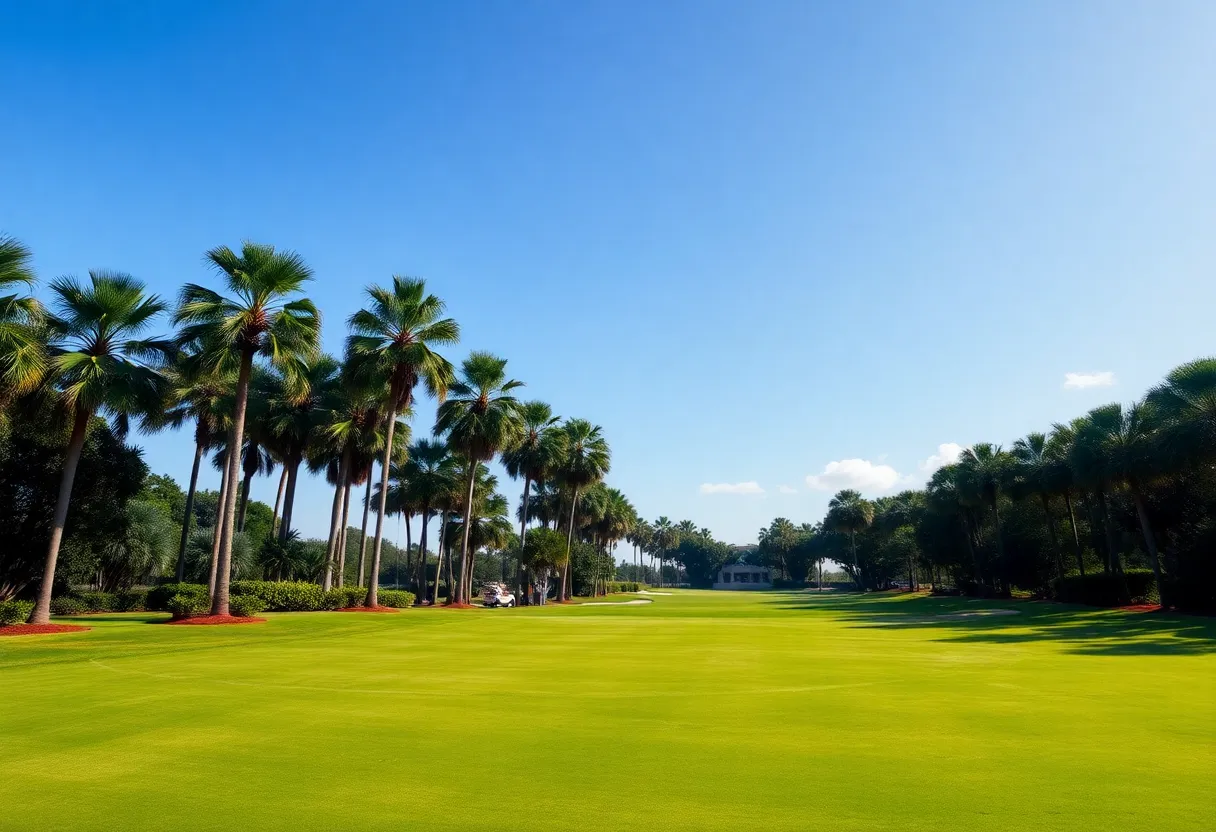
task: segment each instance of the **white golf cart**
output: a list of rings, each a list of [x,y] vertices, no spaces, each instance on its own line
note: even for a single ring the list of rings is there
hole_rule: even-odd
[[[514,594],[505,584],[493,582],[484,585],[482,589],[483,606],[488,607],[516,607],[516,600]]]

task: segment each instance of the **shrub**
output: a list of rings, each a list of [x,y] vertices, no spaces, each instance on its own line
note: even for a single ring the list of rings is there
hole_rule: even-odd
[[[606,583],[606,592],[610,594],[615,593],[621,593],[638,592],[641,587],[640,583],[635,581],[610,581]]]
[[[324,609],[333,610],[362,606],[366,597],[367,589],[356,586],[346,586],[342,587],[334,587],[325,594]]]
[[[251,617],[265,610],[266,604],[259,596],[251,595],[239,595],[231,596],[229,604],[230,614],[237,617]]]
[[[405,590],[383,589],[377,592],[379,606],[398,608],[406,608],[413,605],[416,597],[414,593]],[[362,603],[362,597],[358,603]]]
[[[166,605],[175,620],[206,614],[210,611],[210,604],[203,587],[205,593],[201,594],[188,591],[178,593],[169,598]]]
[[[34,607],[34,602],[15,599],[0,602],[0,626],[23,623],[30,615]]]
[[[325,609],[327,597],[320,585],[306,582],[240,581],[236,581],[231,584],[230,590],[231,596],[253,596],[261,599],[267,611],[313,611]]]
[[[169,601],[176,595],[200,596],[205,599],[209,596],[207,585],[187,583],[170,583],[153,588],[147,592],[144,601],[145,608],[154,611],[171,611],[169,607]]]
[[[50,611],[52,615],[61,616],[68,616],[79,615],[90,611],[85,604],[79,597],[71,595],[62,595],[51,600]]]
[[[1101,572],[1084,575],[1071,575],[1054,582],[1057,600],[1096,606],[1116,606],[1132,603],[1157,603],[1159,597],[1152,570],[1125,570],[1123,579],[1118,575]]]
[[[89,612],[110,612],[115,610],[117,606],[117,599],[113,593],[96,591],[84,591],[76,595],[84,609]]]
[[[114,610],[119,612],[144,611],[147,607],[147,600],[149,591],[140,589],[131,589],[115,593],[115,603]]]

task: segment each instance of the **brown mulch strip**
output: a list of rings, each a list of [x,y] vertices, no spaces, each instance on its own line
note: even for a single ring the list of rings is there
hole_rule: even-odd
[[[371,607],[361,606],[355,607],[341,608],[335,611],[342,612],[359,612],[382,613],[397,613],[400,609],[384,606]]]
[[[257,617],[238,617],[230,615],[226,616],[201,616],[168,621],[164,623],[174,625],[226,625],[264,623],[268,619]]]
[[[17,636],[77,632],[91,630],[91,627],[75,625],[49,624],[41,625],[19,624],[0,627],[0,636]]]
[[[1116,607],[1117,610],[1131,612],[1157,612],[1162,610],[1159,604],[1133,604]]]

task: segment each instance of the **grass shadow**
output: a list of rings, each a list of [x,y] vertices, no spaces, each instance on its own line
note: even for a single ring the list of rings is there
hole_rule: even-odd
[[[852,626],[880,629],[914,629],[938,631],[938,640],[959,643],[1011,644],[1050,641],[1063,645],[1065,652],[1084,655],[1124,656],[1216,654],[1216,618],[1172,613],[1123,611],[1044,602],[928,596],[908,593],[837,594],[815,597],[813,593],[791,593],[773,597],[772,603],[779,608],[832,611]],[[982,615],[989,610],[1009,610],[1017,614]]]

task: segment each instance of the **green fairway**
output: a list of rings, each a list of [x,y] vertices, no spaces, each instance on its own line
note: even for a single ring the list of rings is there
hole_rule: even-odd
[[[0,639],[0,828],[27,830],[499,829],[1200,830],[1216,825],[1216,621],[1026,603],[802,593],[679,593],[643,605],[500,610],[408,610],[396,615],[320,613],[270,615],[268,624],[221,628],[151,626],[152,613],[74,618],[95,628],[88,633]],[[1004,607],[1016,615],[975,615]]]

